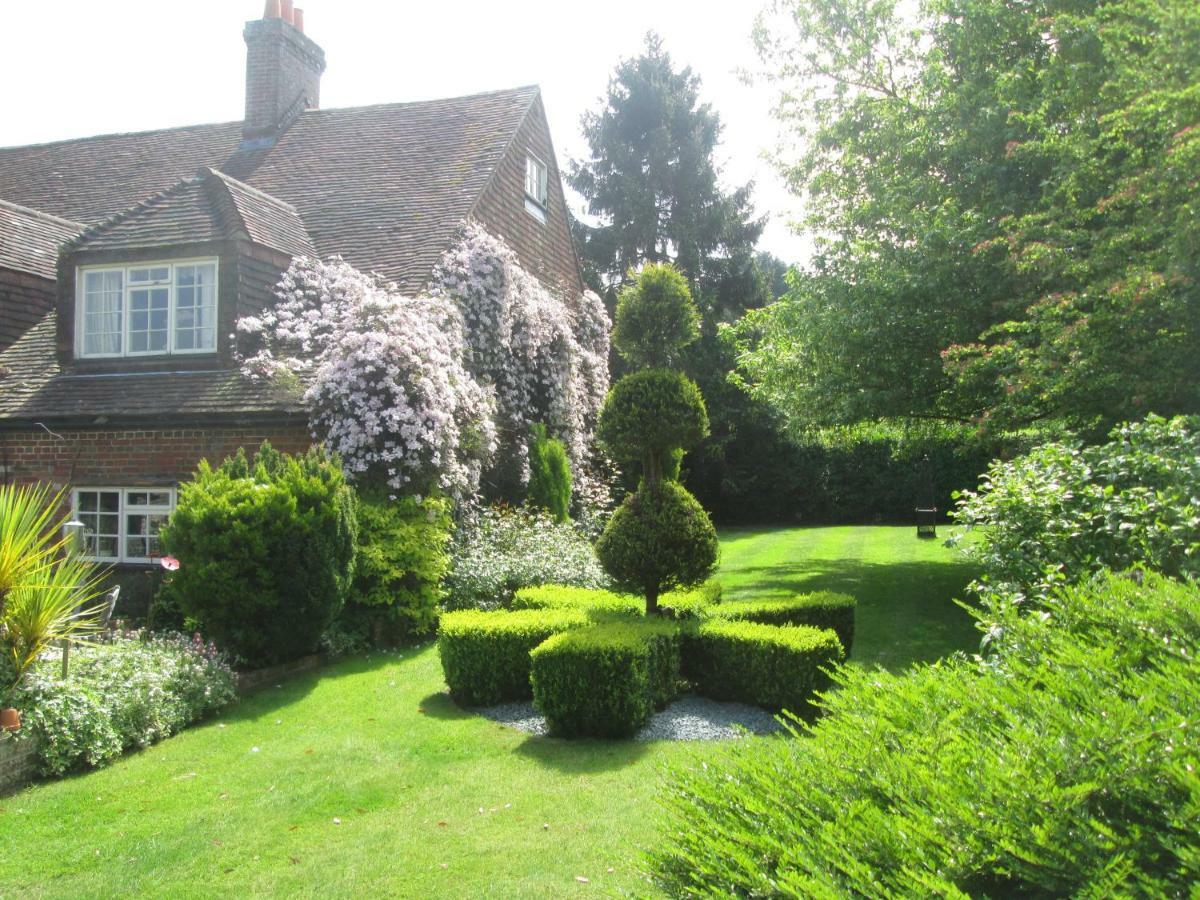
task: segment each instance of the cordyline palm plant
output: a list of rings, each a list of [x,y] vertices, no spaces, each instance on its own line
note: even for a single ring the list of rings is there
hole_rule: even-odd
[[[10,677],[0,687],[5,704],[41,653],[57,641],[81,641],[96,631],[100,605],[94,603],[102,591],[101,573],[91,564],[67,553],[67,544],[56,516],[64,493],[52,493],[47,487],[0,486],[0,646]]]

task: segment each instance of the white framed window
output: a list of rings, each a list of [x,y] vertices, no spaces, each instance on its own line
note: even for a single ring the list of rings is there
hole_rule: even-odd
[[[81,358],[102,358],[212,352],[216,350],[218,262],[215,258],[174,262],[139,263],[127,266],[81,267],[76,275],[78,291],[76,353]]]
[[[117,488],[76,488],[73,493],[74,515],[84,526],[84,552],[87,557],[102,562],[151,563],[163,555],[158,535],[175,506],[175,492],[173,488],[151,487]]]
[[[548,204],[548,170],[546,164],[532,155],[527,155],[526,160],[525,185],[525,195],[544,209]]]

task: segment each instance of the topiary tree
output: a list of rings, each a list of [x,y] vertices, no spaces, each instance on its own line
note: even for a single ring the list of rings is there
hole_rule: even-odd
[[[278,453],[265,444],[251,461],[242,450],[215,469],[202,460],[194,479],[181,487],[179,502],[161,536],[165,549],[182,563],[166,589],[184,614],[196,620],[205,634],[246,665],[266,666],[316,651],[321,636],[343,604],[351,583],[357,533],[354,492],[346,484],[339,460],[316,448],[296,457]]]
[[[597,436],[617,460],[641,461],[646,481],[655,482],[662,478],[667,458],[676,451],[692,447],[708,434],[708,419],[704,401],[696,384],[679,372],[663,369],[649,369],[623,377],[611,390],[602,408]]]
[[[681,451],[695,445],[708,434],[708,415],[699,388],[679,372],[661,367],[677,361],[680,351],[698,336],[698,315],[683,277],[670,266],[647,266],[634,285],[621,296],[613,342],[622,355],[636,365],[654,366],[622,378],[610,391],[601,410],[597,435],[618,460],[641,460],[644,479],[636,492],[628,497],[609,522],[596,547],[600,562],[619,585],[640,592],[646,599],[647,614],[657,613],[659,595],[676,587],[695,585],[711,575],[719,553],[715,530],[704,508],[681,486],[663,474],[677,477]]]
[[[614,514],[596,546],[597,555],[605,569],[621,588],[636,591],[645,597],[647,615],[659,612],[658,598],[664,593],[678,587],[698,584],[708,578],[714,570],[718,556],[718,539],[712,522],[699,502],[679,483],[668,481],[646,482],[635,493],[630,495]]]
[[[558,523],[568,521],[572,489],[570,461],[564,444],[559,440],[549,436],[545,425],[538,423],[533,426],[529,450],[529,476],[528,499],[533,506],[546,509]]]
[[[682,350],[698,338],[700,318],[684,276],[670,264],[647,265],[639,274],[635,282],[625,289],[619,296],[612,341],[620,354],[635,368],[665,368],[679,365]]]

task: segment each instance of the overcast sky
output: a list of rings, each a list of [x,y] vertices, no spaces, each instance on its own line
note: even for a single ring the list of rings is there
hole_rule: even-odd
[[[768,88],[745,86],[736,73],[756,64],[750,34],[759,0],[710,4],[693,0],[604,0],[586,5],[550,0],[493,0],[489,2],[371,2],[367,0],[299,0],[306,16],[306,32],[325,49],[328,66],[321,83],[321,106],[327,108],[445,97],[534,83],[541,85],[561,165],[585,151],[579,128],[580,114],[597,106],[617,59],[638,53],[646,30],[657,29],[677,64],[690,64],[703,80],[703,97],[714,105],[726,126],[720,161],[728,184],[756,181],[756,208],[771,217],[761,246],[793,263],[803,259],[805,243],[786,226],[797,206],[763,155],[777,140]],[[5,109],[0,121],[0,147],[82,136],[242,119],[245,53],[241,24],[262,14],[263,0],[45,0],[0,3],[0,31],[4,36],[0,67]]]

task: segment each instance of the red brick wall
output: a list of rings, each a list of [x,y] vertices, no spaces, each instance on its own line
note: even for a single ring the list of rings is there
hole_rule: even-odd
[[[188,479],[202,457],[216,463],[243,446],[250,452],[266,438],[281,452],[303,452],[312,442],[303,423],[277,425],[147,429],[60,429],[53,435],[43,430],[0,431],[0,466],[4,466],[3,481],[16,483],[49,482],[57,487],[78,486],[149,486],[174,484]]]

